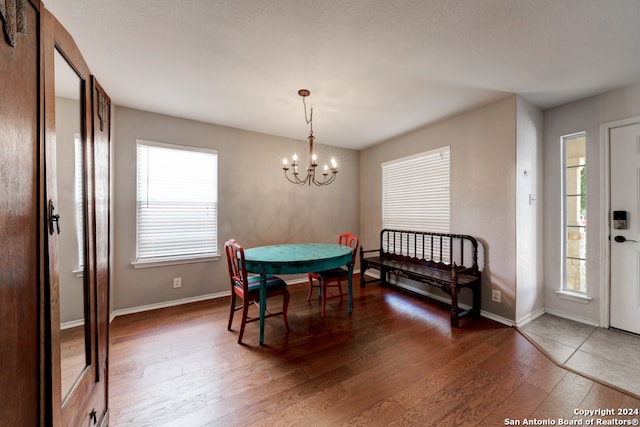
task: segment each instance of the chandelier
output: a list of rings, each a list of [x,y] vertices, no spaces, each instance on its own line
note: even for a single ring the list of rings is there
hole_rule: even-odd
[[[293,155],[291,165],[286,157],[283,162],[283,169],[287,180],[295,184],[302,185],[308,184],[310,186],[312,183],[318,186],[328,185],[334,181],[337,173],[338,173],[337,164],[334,158],[331,159],[331,167],[325,164],[320,178],[316,176],[316,169],[318,165],[317,161],[317,157],[313,150],[314,139],[312,122],[313,116],[313,109],[311,106],[309,116],[307,116],[307,110],[305,98],[310,95],[310,91],[306,89],[300,89],[298,93],[302,98],[305,111],[305,121],[310,127],[310,132],[308,137],[309,145],[309,162],[307,167],[305,176],[300,175],[297,153]]]

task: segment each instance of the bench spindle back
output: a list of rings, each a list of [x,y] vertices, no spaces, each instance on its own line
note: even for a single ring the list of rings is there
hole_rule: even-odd
[[[383,229],[380,234],[380,255],[390,255],[418,260],[448,268],[454,263],[458,267],[468,266],[473,272],[478,272],[478,243],[474,237],[467,235],[432,232],[415,231],[388,229]],[[465,259],[465,248],[470,248],[466,255],[471,258]]]

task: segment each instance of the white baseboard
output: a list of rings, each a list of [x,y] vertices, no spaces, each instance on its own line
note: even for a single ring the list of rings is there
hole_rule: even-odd
[[[532,312],[520,319],[515,322],[514,326],[518,327],[522,327],[539,317],[546,313],[546,311],[544,307]]]
[[[224,292],[209,294],[181,299],[146,305],[111,311],[110,322],[112,322],[116,317],[135,313],[170,307],[190,303],[196,302],[229,296],[231,291],[226,291]]]
[[[84,325],[84,319],[79,319],[77,320],[61,323],[60,328],[62,330],[68,329]]]
[[[592,326],[598,327],[602,327],[599,322],[594,320],[575,315],[554,309],[546,308],[545,312],[555,316],[563,318]]]
[[[484,317],[502,324],[506,326],[513,327],[515,323],[511,320],[486,311],[485,310],[481,310],[481,317]]]

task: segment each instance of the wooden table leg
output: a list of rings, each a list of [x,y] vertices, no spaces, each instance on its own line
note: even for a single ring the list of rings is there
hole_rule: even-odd
[[[266,285],[266,273],[262,272],[260,274],[259,306],[259,325],[260,333],[259,344],[263,346],[264,340],[264,326],[266,303],[266,296],[267,292]]]

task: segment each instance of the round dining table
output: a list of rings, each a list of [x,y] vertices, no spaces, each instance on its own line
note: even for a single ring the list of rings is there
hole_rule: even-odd
[[[347,266],[348,270],[348,313],[352,314],[352,284],[353,262],[353,249],[347,245],[320,243],[290,243],[255,247],[244,250],[246,267],[248,272],[260,274],[260,299],[259,303],[260,321],[260,346],[264,341],[264,320],[266,304],[266,277],[271,274],[275,275],[282,274],[296,274],[322,271]]]

